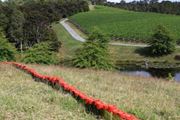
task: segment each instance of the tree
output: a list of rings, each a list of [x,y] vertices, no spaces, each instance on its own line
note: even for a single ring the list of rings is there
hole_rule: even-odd
[[[48,20],[48,18],[47,17],[42,15],[39,11],[32,11],[28,13],[26,19],[24,30],[24,33],[25,37],[29,42],[28,41],[28,46],[31,47],[35,44],[41,42],[44,36],[43,37],[44,32],[48,29],[47,26],[49,25]]]
[[[22,52],[23,48],[23,40],[24,42],[23,33],[23,28],[25,21],[24,14],[20,11],[17,9],[15,5],[11,5],[12,8],[11,9],[12,11],[9,16],[10,16],[9,19],[9,21],[7,29],[7,36],[10,40],[11,42],[15,43],[16,47]]]
[[[10,60],[14,61],[15,59],[15,52],[16,54],[15,50],[16,51],[14,47],[13,48],[13,44],[12,46],[5,37],[2,31],[1,30],[0,28],[0,61],[12,61]]]
[[[91,1],[93,5],[96,4],[102,4],[108,1],[106,0],[91,0]]]
[[[0,1],[0,25],[2,29],[3,27],[4,31],[7,27],[7,25],[9,22],[8,15],[7,17],[6,12],[9,10],[6,10],[6,8],[3,3],[4,2]]]
[[[0,25],[4,30],[7,29],[7,24],[8,26],[9,21],[8,17],[3,13],[0,13]]]
[[[61,43],[58,39],[56,34],[53,29],[49,29],[51,28],[47,29],[48,30],[44,31],[44,35],[43,40],[44,41],[48,43],[49,43],[51,50],[51,51],[58,52],[59,52],[59,48],[61,47]]]
[[[153,34],[151,39],[150,40],[150,44],[149,42],[150,46],[149,49],[151,54],[157,56],[159,56],[169,54],[175,51],[175,47],[176,43],[175,45],[176,42],[172,37],[168,31],[166,27],[159,25],[158,25],[156,29],[154,34]]]
[[[158,3],[159,0],[150,0],[150,2],[151,4]]]
[[[76,56],[73,62],[76,67],[83,68],[87,68],[102,69],[107,70],[112,69],[112,64],[109,56],[108,49],[108,41],[104,35],[97,31],[94,31],[89,37],[89,39],[83,44],[83,48],[79,50],[77,50]]]
[[[126,4],[126,1],[125,0],[121,0],[120,3],[122,5]]]
[[[89,9],[88,4],[86,1],[80,0],[8,0],[4,2],[0,2],[0,25],[3,29],[5,31],[5,35],[9,42],[13,43],[17,49],[21,51],[21,52],[27,50],[32,47],[36,44],[38,44],[42,42],[46,42],[50,44],[51,47],[52,45],[52,50],[57,51],[59,50],[61,44],[58,40],[56,35],[53,30],[52,32],[51,25],[53,22],[58,21],[63,17],[61,16],[67,16],[72,15],[78,12],[84,11],[88,11]]]
[[[137,0],[130,2],[125,3],[124,0],[123,0],[119,3],[108,2],[103,4],[109,6],[117,7],[130,10],[144,12],[155,12],[160,13],[171,14],[180,15],[180,2],[164,1],[159,2],[159,0],[143,0],[137,1]]]
[[[25,56],[22,61],[26,63],[31,63],[46,64],[56,64],[58,63],[58,59],[56,53],[52,51],[51,50],[51,49],[48,43],[44,42],[37,44],[33,46],[33,47],[26,51]]]

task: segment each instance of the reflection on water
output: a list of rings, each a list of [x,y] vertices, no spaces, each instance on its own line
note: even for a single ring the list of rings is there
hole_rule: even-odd
[[[127,71],[123,73],[125,73],[131,75],[138,76],[149,77],[153,76],[148,72],[144,71]]]
[[[180,72],[179,72],[177,73],[176,73],[174,78],[175,78],[176,81],[180,82]]]
[[[123,73],[130,75],[138,76],[147,77],[152,77],[153,76],[150,72],[142,70],[139,70],[135,71],[124,71]],[[178,72],[173,75],[175,76],[173,76],[176,81],[180,82],[180,72]]]

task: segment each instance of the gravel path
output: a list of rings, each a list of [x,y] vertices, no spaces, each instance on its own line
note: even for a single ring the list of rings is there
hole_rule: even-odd
[[[136,47],[148,47],[148,45],[143,44],[139,44],[125,43],[109,43],[110,45],[119,46],[124,46],[131,47],[129,46]]]
[[[75,40],[77,40],[81,42],[85,42],[86,40],[80,36],[77,32],[70,27],[66,22],[68,19],[66,19],[68,18],[64,19],[61,21],[60,22],[63,26]]]

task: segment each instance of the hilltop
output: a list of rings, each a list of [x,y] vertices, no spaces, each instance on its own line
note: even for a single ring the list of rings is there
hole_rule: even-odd
[[[157,25],[161,24],[165,26],[171,31],[174,36],[175,39],[180,39],[180,25],[179,20],[180,22],[180,16],[163,14],[156,13],[140,12],[136,12],[109,7],[101,6],[95,6],[95,9],[88,12],[80,13],[76,14],[71,17],[70,18],[73,23],[79,25],[86,32],[92,32],[93,28],[96,27],[100,29],[101,31],[110,36],[114,39],[118,39],[122,40],[122,39],[131,41],[135,42],[137,41],[142,42],[146,42],[153,32],[153,31]]]

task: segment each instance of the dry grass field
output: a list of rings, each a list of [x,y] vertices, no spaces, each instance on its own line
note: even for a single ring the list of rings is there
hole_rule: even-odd
[[[0,64],[0,120],[95,120],[94,116],[86,113],[84,107],[83,107],[73,98],[69,95],[53,89],[49,86],[45,84],[41,83],[38,83],[33,80],[31,76],[11,66],[5,65]]]
[[[138,117],[144,120],[180,120],[180,84],[175,82],[163,80],[164,79],[149,78],[137,77],[124,75],[117,72],[97,71],[85,69],[85,70],[70,68],[54,66],[28,65],[38,71],[38,72],[49,75],[61,76],[69,83],[75,86],[82,91],[89,95],[102,100],[109,103],[116,105],[121,109],[127,112],[134,114]]]
[[[93,97],[98,98],[107,103],[115,104],[119,108],[129,113],[135,114],[138,117],[143,120],[179,120],[180,116],[180,84],[172,81],[166,81],[162,79],[148,78],[129,76],[116,72],[98,71],[86,69],[79,69],[56,66],[34,65],[28,65],[36,70],[41,73],[48,75],[62,76],[68,83],[75,86],[80,90]],[[32,120],[36,119],[41,120],[94,120],[96,119],[94,115],[88,114],[85,112],[85,108],[75,100],[69,95],[53,89],[49,86],[45,84],[33,81],[32,77],[21,71],[11,66],[7,65],[0,65],[0,120]]]

